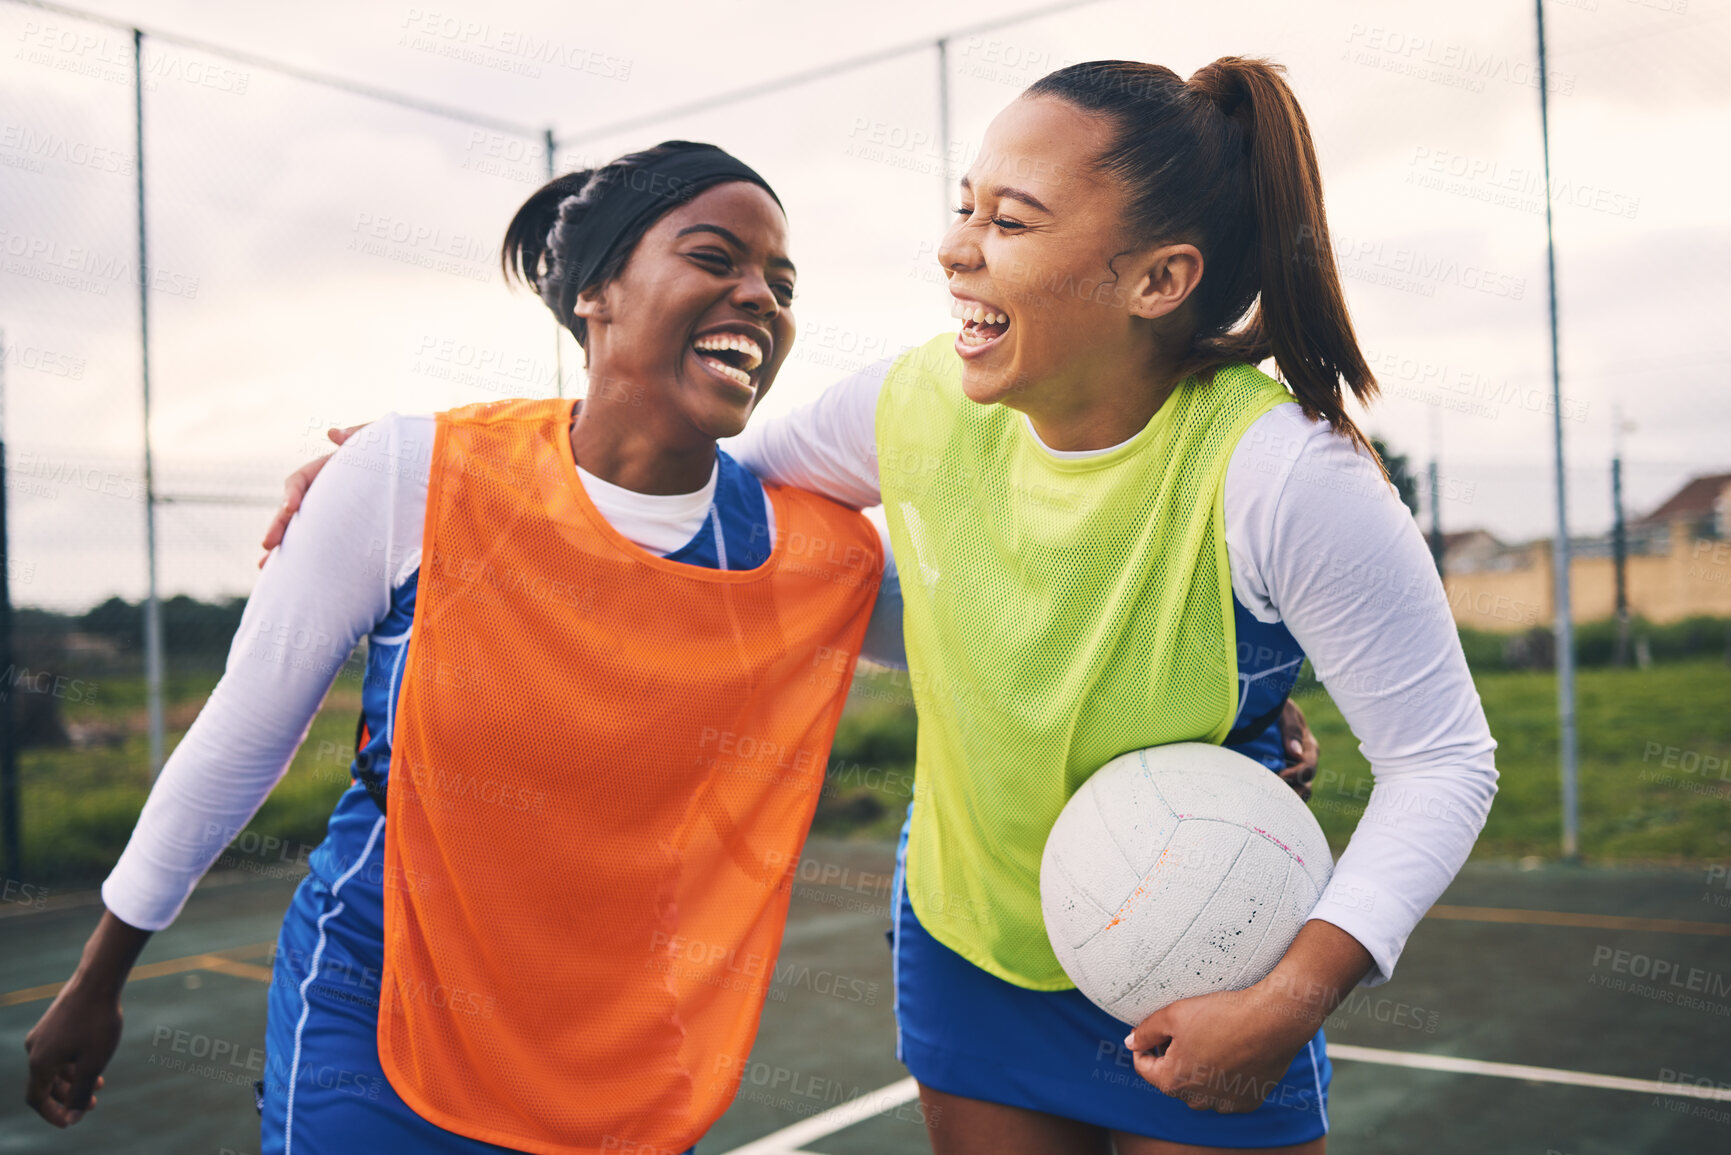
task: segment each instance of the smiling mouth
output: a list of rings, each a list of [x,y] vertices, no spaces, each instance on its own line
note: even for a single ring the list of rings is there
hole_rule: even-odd
[[[754,373],[763,365],[763,352],[756,340],[742,334],[722,333],[700,337],[692,342],[692,348],[700,361],[720,376],[746,388],[753,388]]]
[[[951,311],[954,318],[964,321],[958,340],[967,347],[982,347],[1005,335],[1010,327],[1009,319],[1006,314],[954,298]]]

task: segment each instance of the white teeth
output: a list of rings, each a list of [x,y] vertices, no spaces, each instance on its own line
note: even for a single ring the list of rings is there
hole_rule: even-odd
[[[757,342],[747,335],[722,333],[701,337],[693,342],[693,347],[699,351],[724,349],[741,353],[746,357],[745,370],[755,370],[763,364],[763,352]]]
[[[729,379],[745,387],[751,387],[751,378],[749,373],[726,363],[715,357],[704,356],[699,358],[707,365]]]
[[[1009,319],[1006,314],[989,310],[958,299],[953,299],[951,313],[953,318],[974,324],[1007,324]]]

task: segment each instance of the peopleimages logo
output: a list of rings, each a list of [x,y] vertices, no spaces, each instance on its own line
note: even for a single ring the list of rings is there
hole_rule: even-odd
[[[1544,213],[1547,196],[1547,179],[1542,167],[1512,166],[1496,160],[1422,146],[1415,147],[1404,182],[1528,213]],[[1640,207],[1640,198],[1599,185],[1562,176],[1552,176],[1548,186],[1548,198],[1552,204],[1570,206],[1634,220]]]
[[[1482,93],[1488,80],[1532,88],[1540,87],[1538,62],[1455,42],[1442,41],[1430,35],[1371,24],[1352,23],[1341,58],[1359,64]],[[1574,74],[1551,67],[1545,78],[1545,88],[1554,94],[1572,95],[1577,80]]]
[[[1719,1015],[1731,1014],[1731,1004],[1712,1002],[1708,999],[1724,999],[1731,995],[1731,975],[1684,964],[1675,960],[1600,945],[1595,948],[1592,964],[1595,973],[1589,977],[1590,983],[1611,990],[1626,991],[1659,1001],[1709,1011]]]
[[[632,60],[570,43],[545,34],[441,11],[410,7],[400,22],[399,46],[534,79],[541,78],[543,64],[614,81],[628,82],[633,64]]]
[[[133,155],[109,147],[67,137],[59,133],[45,132],[27,125],[0,121],[0,150],[14,154],[34,171],[43,171],[47,162],[61,163],[119,175],[131,175],[135,168]]]
[[[22,369],[74,380],[82,380],[88,363],[84,357],[31,344],[17,345],[0,345],[0,366],[15,365]]]
[[[1376,280],[1379,274],[1394,278],[1387,282],[1393,287],[1414,289],[1427,296],[1434,295],[1435,284],[1452,284],[1466,289],[1516,301],[1524,298],[1526,279],[1498,272],[1482,265],[1404,245],[1390,245],[1383,241],[1351,237],[1337,232],[1321,238],[1331,246],[1345,276]],[[1316,260],[1306,250],[1320,238],[1310,226],[1301,226],[1296,241],[1293,261]]]
[[[128,86],[135,82],[134,42],[130,37],[108,35],[85,26],[77,28],[27,19],[17,38],[21,45],[13,58],[39,66]],[[154,39],[148,41],[142,63],[145,91],[156,91],[161,81],[171,81],[238,96],[246,94],[252,73],[201,59],[172,48],[165,48]]]
[[[111,284],[127,282],[138,287],[147,283],[130,257],[110,255],[89,247],[63,244],[58,240],[0,229],[0,254],[5,257],[4,269],[6,273],[105,296]],[[189,299],[197,298],[199,279],[153,265],[148,268],[148,288],[153,291]]]

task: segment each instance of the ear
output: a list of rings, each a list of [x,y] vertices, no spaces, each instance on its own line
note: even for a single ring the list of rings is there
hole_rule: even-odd
[[[1133,267],[1135,275],[1128,303],[1129,313],[1149,320],[1164,317],[1180,308],[1199,283],[1203,272],[1203,260],[1199,250],[1193,244],[1179,243],[1159,247],[1142,254]]]
[[[597,321],[605,322],[611,320],[605,285],[597,285],[584,290],[577,296],[573,309],[574,315],[592,326]]]

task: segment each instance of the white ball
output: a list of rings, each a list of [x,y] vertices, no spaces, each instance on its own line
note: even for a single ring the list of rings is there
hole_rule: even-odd
[[[1207,743],[1179,743],[1120,754],[1091,776],[1067,803],[1046,840],[1041,869],[1042,908],[1049,940],[1065,972],[1087,998],[1113,1016],[1132,1025],[1179,999],[1251,986],[1272,971],[1312,911],[1334,866],[1325,836],[1315,818],[1284,779],[1244,755]]]

